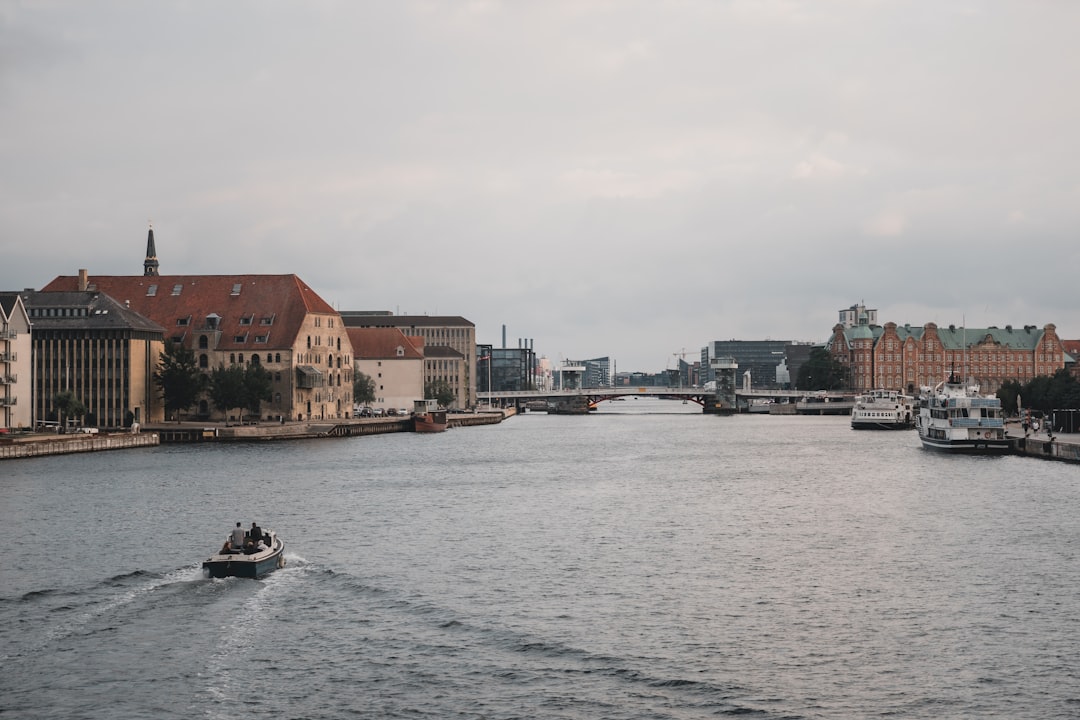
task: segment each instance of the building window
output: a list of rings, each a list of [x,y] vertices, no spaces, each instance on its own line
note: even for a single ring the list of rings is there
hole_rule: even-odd
[[[247,335],[243,335],[238,335],[234,336],[234,342],[239,343],[245,343],[247,339]]]
[[[199,349],[208,349],[208,337],[202,334],[199,338]]]
[[[179,326],[188,326],[190,323],[190,316],[186,316],[188,317],[178,318],[176,324]]]
[[[242,326],[247,326],[253,324],[253,315],[246,316],[242,316],[239,320],[239,324]]]
[[[151,297],[156,296],[158,285],[156,284],[152,284],[148,286],[146,296]]]
[[[255,343],[264,344],[268,342],[268,335],[257,335],[255,338]]]
[[[199,362],[199,367],[203,369],[208,368],[208,357],[205,353],[200,355]]]
[[[231,296],[237,296],[240,294],[242,287],[242,283],[235,283],[232,288]]]
[[[183,287],[182,284],[175,284],[172,289],[172,296],[179,296],[181,293]]]

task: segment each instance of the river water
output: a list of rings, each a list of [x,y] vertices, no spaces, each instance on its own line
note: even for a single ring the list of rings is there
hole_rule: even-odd
[[[635,720],[743,715],[764,718],[1076,718],[1080,713],[1080,473],[1076,466],[1021,458],[946,457],[921,450],[915,432],[853,432],[844,417],[701,416],[694,405],[644,399],[605,403],[589,417],[525,414],[501,424],[425,436],[412,434],[267,444],[183,446],[4,462],[0,473],[0,716],[16,718],[605,718]],[[237,521],[275,528],[286,542],[287,567],[260,580],[205,580],[199,566]]]

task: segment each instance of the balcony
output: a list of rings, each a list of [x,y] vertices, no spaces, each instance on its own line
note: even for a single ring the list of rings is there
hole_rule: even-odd
[[[0,374],[0,385],[4,385],[15,384],[17,381],[17,375],[6,375]]]
[[[9,407],[17,405],[17,397],[13,397],[9,398],[0,398],[0,407]]]
[[[0,352],[0,362],[17,362],[17,353],[13,352]]]

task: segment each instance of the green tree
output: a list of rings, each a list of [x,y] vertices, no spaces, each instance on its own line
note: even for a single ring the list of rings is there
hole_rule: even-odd
[[[426,383],[424,388],[425,398],[436,400],[440,406],[447,408],[456,401],[456,395],[448,382],[443,379],[436,379]]]
[[[243,417],[242,409],[245,405],[246,396],[245,385],[245,371],[243,366],[233,365],[227,368],[222,365],[211,372],[209,380],[209,393],[214,406],[228,417],[229,410],[236,408],[241,410],[240,418],[242,423]]]
[[[87,409],[81,400],[77,399],[72,391],[62,391],[53,396],[53,404],[58,414],[59,426],[59,432],[66,432],[66,422],[68,417],[80,417],[86,413]]]
[[[829,352],[823,348],[813,348],[810,352],[807,362],[803,364],[799,371],[796,383],[797,389],[810,391],[823,390],[837,390],[845,388],[849,384],[847,368],[842,364],[835,360]]]
[[[207,380],[206,376],[198,367],[194,351],[167,340],[157,367],[153,375],[154,382],[161,390],[164,398],[166,417],[172,416],[179,422],[180,411],[184,411],[193,406],[205,388]]]
[[[1052,376],[1039,376],[1024,384],[1020,391],[1023,407],[1047,412],[1056,409],[1075,409],[1080,408],[1080,383],[1066,369],[1060,369]]]
[[[1021,403],[1024,399],[1023,392],[1023,388],[1017,380],[1010,380],[1003,383],[999,388],[996,395],[1002,403],[1002,409],[1008,414],[1014,414],[1019,411],[1018,402],[1018,398]]]
[[[244,397],[243,407],[258,417],[261,409],[261,402],[272,400],[272,378],[271,373],[260,365],[252,364],[246,368],[243,379]]]
[[[353,399],[354,403],[365,405],[369,405],[374,402],[376,395],[376,388],[374,380],[366,374],[361,372],[356,372],[354,377],[353,388]]]

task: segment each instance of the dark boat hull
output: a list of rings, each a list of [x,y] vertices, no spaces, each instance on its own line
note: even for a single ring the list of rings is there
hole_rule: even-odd
[[[211,578],[241,577],[246,578],[257,578],[267,574],[285,565],[283,541],[275,537],[270,551],[251,555],[237,554],[226,555],[218,554],[203,562],[203,568]]]
[[[445,431],[448,426],[448,420],[446,411],[433,411],[414,415],[414,431],[418,433],[436,433]]]
[[[1011,442],[1007,439],[1001,440],[997,439],[989,440],[938,440],[925,437],[921,437],[922,446],[926,449],[931,451],[956,454],[1001,455],[1011,453]]]
[[[908,430],[914,427],[913,423],[895,422],[853,421],[851,425],[853,430]]]

